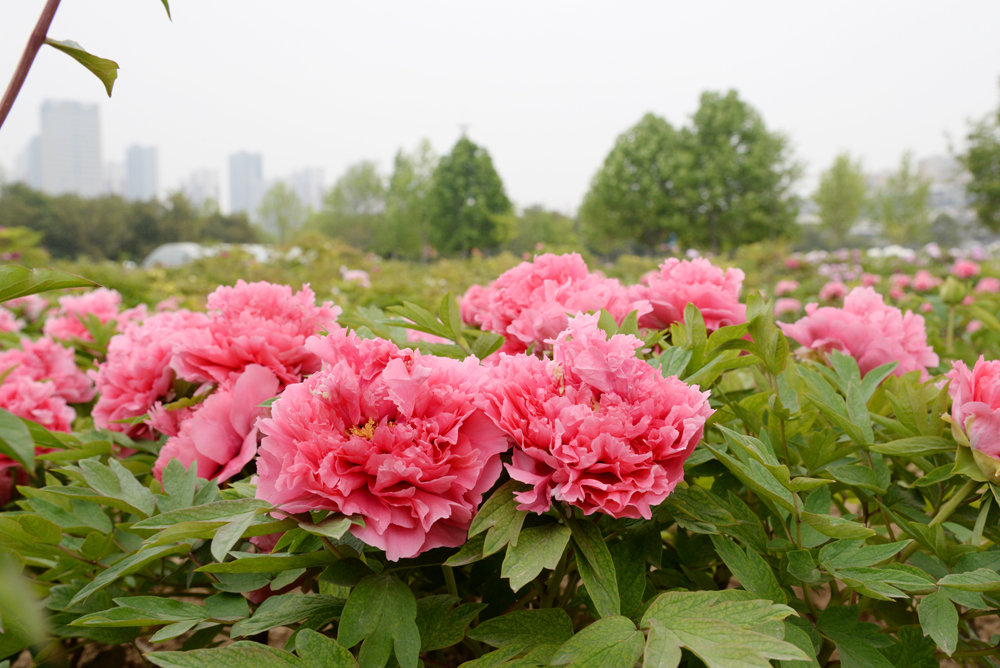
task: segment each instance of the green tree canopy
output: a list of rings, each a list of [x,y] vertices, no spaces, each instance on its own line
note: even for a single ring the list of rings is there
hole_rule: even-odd
[[[447,156],[443,157],[434,172],[429,199],[429,219],[432,244],[440,251],[446,253],[466,253],[475,248],[482,250],[496,250],[503,240],[502,227],[496,216],[508,213],[512,208],[501,179],[495,170],[488,152],[463,136]]]
[[[370,251],[385,224],[386,202],[386,184],[375,163],[370,161],[362,161],[350,167],[347,171],[325,195],[323,209],[312,217],[311,225],[330,236],[335,237],[356,248]]]
[[[855,161],[848,153],[842,153],[836,157],[830,168],[822,173],[818,187],[813,198],[819,208],[819,215],[822,227],[827,231],[835,245],[841,246],[845,244],[850,230],[864,209],[867,196],[867,182],[863,172],[860,159]]]
[[[384,231],[376,241],[376,252],[382,255],[410,259],[423,258],[424,247],[428,244],[429,197],[438,160],[429,141],[424,139],[411,154],[400,150],[395,157],[393,173],[389,180],[386,202],[386,223]]]
[[[615,145],[594,177],[580,210],[581,225],[589,245],[597,249],[626,243],[648,247],[667,241],[670,236],[684,231],[684,220],[676,200],[678,184],[674,181],[681,159],[678,132],[665,120],[649,112],[635,125],[617,138]]]
[[[580,247],[576,220],[555,211],[547,210],[542,205],[535,205],[525,209],[518,215],[511,213],[502,217],[506,230],[506,238],[502,248],[517,255],[539,251],[539,244],[543,245],[544,251],[560,252],[566,250],[576,250]]]
[[[930,239],[931,228],[929,216],[930,188],[930,181],[922,177],[913,166],[912,154],[908,152],[902,156],[899,170],[891,175],[875,195],[873,206],[873,217],[882,225],[885,238],[894,243],[910,245],[924,243]]]
[[[287,243],[292,232],[302,226],[308,215],[307,207],[303,203],[295,191],[282,181],[278,181],[267,190],[258,209],[258,215],[264,228],[268,232],[277,236],[279,243]]]
[[[1000,107],[997,111],[972,124],[967,135],[967,151],[957,157],[972,176],[972,181],[965,187],[980,223],[987,228],[995,232],[1000,231]]]

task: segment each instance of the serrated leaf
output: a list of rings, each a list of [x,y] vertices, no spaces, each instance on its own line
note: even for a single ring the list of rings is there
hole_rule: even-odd
[[[94,74],[103,84],[109,97],[111,97],[113,86],[117,76],[118,64],[112,60],[101,58],[89,53],[77,43],[71,40],[58,41],[46,37],[45,43],[70,56]]]
[[[338,631],[338,641],[348,649],[363,640],[358,662],[364,668],[371,666],[384,666],[393,650],[402,668],[416,668],[420,649],[420,635],[415,621],[417,608],[413,593],[408,586],[390,574],[367,577],[354,588],[343,610]]]
[[[511,589],[515,592],[539,575],[543,569],[555,569],[567,546],[571,533],[568,527],[554,523],[536,527],[530,527],[521,531],[516,545],[509,545],[501,569],[501,576],[510,580]]]
[[[917,610],[920,623],[924,635],[931,637],[940,649],[950,656],[957,649],[959,615],[955,605],[941,589],[923,598],[920,602]]]
[[[575,668],[619,668],[627,666],[633,666],[642,654],[644,646],[644,636],[630,619],[620,616],[613,616],[599,619],[562,644],[549,663],[554,666],[571,664]]]

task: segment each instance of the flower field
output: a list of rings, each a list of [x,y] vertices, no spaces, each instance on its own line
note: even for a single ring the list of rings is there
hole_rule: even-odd
[[[499,667],[878,668],[1000,664],[1000,260],[988,249],[967,253],[935,247],[795,254],[776,246],[749,245],[730,258],[628,258],[606,265],[570,253],[447,260],[425,265],[388,262],[329,245],[256,263],[237,252],[171,270],[72,265],[32,271],[0,266],[0,666],[156,665],[166,667]]]

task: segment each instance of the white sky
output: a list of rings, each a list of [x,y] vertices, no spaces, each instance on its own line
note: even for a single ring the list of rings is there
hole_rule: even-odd
[[[116,60],[122,68],[110,101],[97,79],[65,55],[43,47],[0,134],[0,163],[7,171],[39,126],[39,107],[45,99],[73,99],[101,104],[103,160],[121,162],[130,143],[159,147],[161,190],[173,189],[195,169],[218,169],[227,206],[227,155],[241,149],[263,153],[265,179],[280,178],[309,165],[322,167],[330,184],[353,162],[372,158],[388,173],[397,148],[411,149],[426,136],[440,154],[449,151],[466,123],[470,138],[488,149],[513,201],[523,206],[539,203],[564,211],[575,210],[618,134],[650,110],[681,126],[695,110],[700,91],[734,89],[761,112],[769,127],[786,132],[807,169],[806,191],[839,150],[861,155],[872,172],[895,166],[906,149],[920,156],[947,153],[949,135],[960,144],[968,118],[978,118],[998,106],[1000,3],[990,0],[950,2],[874,1],[805,2],[688,0],[683,2],[512,0],[488,1],[172,0],[173,22],[169,22],[159,0],[63,0],[48,36],[77,41],[93,53]],[[40,0],[0,1],[0,89],[4,88],[44,3]]]

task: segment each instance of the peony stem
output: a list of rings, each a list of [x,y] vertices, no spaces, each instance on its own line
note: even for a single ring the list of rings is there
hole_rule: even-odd
[[[948,320],[946,334],[945,345],[946,353],[950,355],[953,353],[956,306],[950,306],[948,313]]]
[[[0,126],[2,126],[17,96],[21,89],[38,51],[44,43],[50,25],[61,0],[48,0],[26,46],[18,65],[0,103]]]
[[[965,500],[981,483],[970,479],[943,505],[935,516],[929,521],[929,526],[933,526],[941,524],[946,521]],[[898,563],[905,563],[915,552],[918,548],[918,544],[915,540],[905,549],[900,554],[898,558]]]
[[[457,585],[452,567],[443,564],[442,567],[447,588],[449,594],[457,598],[461,598],[458,593]]]

